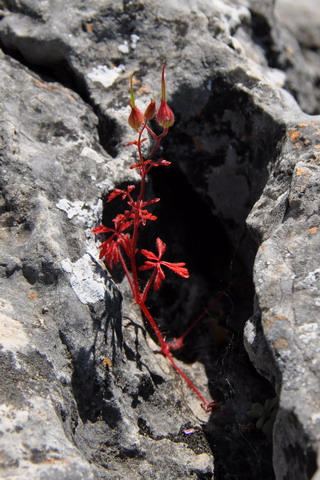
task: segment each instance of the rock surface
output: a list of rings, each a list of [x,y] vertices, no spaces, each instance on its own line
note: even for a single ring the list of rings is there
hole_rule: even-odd
[[[13,480],[152,479],[281,480],[318,480],[320,428],[319,373],[319,185],[320,117],[308,115],[320,112],[317,85],[320,69],[309,67],[316,50],[283,27],[279,7],[275,18],[273,1],[250,0],[169,2],[69,0],[63,10],[59,1],[2,0],[0,25],[1,65],[1,258],[0,265],[1,371],[1,478]],[[202,413],[197,401],[161,356],[153,354],[157,348],[132,302],[125,281],[116,282],[101,269],[91,229],[109,216],[103,198],[116,185],[137,181],[131,170],[132,152],[123,146],[133,138],[127,124],[129,75],[136,70],[138,104],[145,105],[159,83],[159,71],[164,60],[168,59],[168,94],[177,119],[164,147],[168,160],[176,160],[169,173],[156,172],[151,187],[162,196],[159,227],[168,237],[174,256],[187,259],[195,274],[189,283],[169,283],[155,302],[160,325],[173,335],[191,321],[216,293],[227,286],[229,293],[188,345],[190,351],[177,359],[199,387],[206,389],[221,402],[221,411],[208,417]],[[269,441],[248,416],[251,405],[274,397],[273,386],[280,401],[273,433],[273,475]],[[269,382],[256,374],[244,351],[242,335],[245,322],[244,341],[252,363]],[[253,308],[252,270],[256,298]]]

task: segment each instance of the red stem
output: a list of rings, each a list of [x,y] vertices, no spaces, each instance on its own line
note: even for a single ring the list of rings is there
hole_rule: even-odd
[[[146,128],[149,133],[152,137],[153,136],[156,140],[158,137],[148,125],[146,125]]]
[[[132,247],[130,257],[131,268],[134,287],[133,289],[133,293],[136,299],[140,298],[140,293],[136,262],[135,256],[138,238],[139,224],[140,224],[139,217],[139,209],[136,209],[134,219],[132,239]],[[141,150],[141,137],[144,130],[146,126],[146,122],[145,122],[139,132],[137,144],[139,159],[141,165],[139,169],[141,177],[140,191],[136,201],[140,201],[143,199],[145,191],[145,169],[143,163],[143,156]]]
[[[132,250],[130,255],[130,259],[133,282],[134,286],[133,293],[135,297],[140,296],[139,284],[137,270],[135,255],[137,244],[139,227],[140,223],[139,218],[139,211],[137,208],[135,212],[132,239]],[[136,201],[142,201],[145,193],[146,177],[146,170],[144,164],[143,157],[141,149],[141,140],[142,134],[145,128],[146,128],[150,131],[149,127],[147,126],[147,122],[144,122],[139,132],[137,143],[139,159],[141,165],[139,171],[140,169],[141,180],[140,191]],[[150,155],[151,159],[159,148],[162,138],[168,134],[168,128],[165,128],[160,136],[155,136],[156,140],[156,143]]]
[[[120,251],[119,250],[119,255],[121,264],[125,274],[128,280],[130,287],[135,298],[136,300],[137,295],[135,290],[135,286],[132,278],[126,264],[124,259]]]
[[[161,353],[166,356],[176,371],[196,394],[198,396],[202,403],[204,410],[208,410],[211,402],[207,402],[192,382],[187,376],[179,367],[176,363],[171,354],[169,345],[164,339],[157,325],[148,309],[143,301],[139,302],[139,306],[142,311],[148,320],[154,331],[159,341],[161,349]]]
[[[146,284],[141,298],[143,302],[145,302],[150,288],[155,278],[157,271],[156,273],[156,269],[154,269],[152,274],[149,278],[148,282]]]
[[[168,128],[164,128],[163,132],[158,136],[155,135],[154,137],[156,140],[156,142],[149,156],[149,157],[151,160],[158,149],[160,145],[161,141],[167,134],[169,129]],[[149,128],[147,126],[147,128],[149,132]]]
[[[145,304],[148,293],[156,275],[156,271],[153,272],[145,286],[142,295],[140,291],[136,260],[136,253],[140,221],[139,216],[139,208],[136,208],[134,217],[131,250],[128,255],[130,260],[131,268],[131,276],[121,252],[120,253],[120,262],[127,278],[135,300],[138,305],[150,324],[157,337],[160,344],[161,353],[166,356],[174,368],[180,376],[184,380],[200,399],[202,403],[202,407],[209,412],[214,404],[214,402],[207,402],[192,382],[176,363],[170,352],[170,344],[166,342],[159,328],[150,312]],[[168,134],[168,128],[165,128],[162,133],[158,136],[147,126],[146,120],[140,129],[137,142],[137,146],[140,164],[139,172],[141,177],[140,190],[137,198],[137,202],[143,201],[145,192],[146,180],[146,176],[150,169],[145,168],[141,147],[141,140],[142,134],[145,128],[155,139],[155,144],[148,158],[152,159],[159,147],[162,139]],[[187,330],[181,338],[184,339],[187,334],[201,321],[205,313],[204,311]],[[220,298],[219,296],[216,301]]]
[[[159,328],[148,309],[145,304],[141,299],[138,303],[141,310],[144,314],[152,327],[159,341],[161,349],[161,353],[163,350],[163,348],[165,348],[167,344]]]
[[[175,340],[180,343],[180,341],[182,345],[187,335],[199,324],[212,308],[223,296],[226,293],[227,289],[226,289],[218,295],[209,305],[207,308],[202,311],[202,312],[196,319],[187,329],[181,336],[176,339]]]
[[[185,381],[189,386],[196,394],[198,396],[202,403],[203,408],[206,410],[206,407],[210,404],[204,398],[199,391],[192,382],[187,376],[178,366],[174,360],[170,353],[170,351],[168,351],[165,355],[171,363],[174,368],[177,372]]]

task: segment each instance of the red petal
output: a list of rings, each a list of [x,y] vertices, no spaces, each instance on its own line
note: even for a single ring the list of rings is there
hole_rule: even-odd
[[[116,188],[112,191],[108,197],[107,202],[109,202],[119,195],[123,195],[122,196],[123,201],[125,198],[129,196],[130,192],[136,187],[133,185],[129,185],[126,190],[127,191]]]
[[[157,163],[159,164],[157,165],[166,166],[172,165],[171,164],[171,162],[164,159],[159,159]]]
[[[159,260],[161,259],[166,249],[166,244],[158,237],[156,240],[157,249],[159,253],[159,257],[158,255]]]
[[[139,162],[131,166],[130,165],[130,169],[141,167],[149,164],[153,162],[149,159],[145,161],[141,164],[141,162]]]
[[[140,165],[140,163],[136,163],[132,165],[131,164],[130,169],[138,168]]]
[[[146,261],[145,264],[139,267],[139,270],[144,271],[142,270],[147,270],[153,268],[155,268],[157,265],[157,263],[149,262],[151,261]]]
[[[92,233],[96,234],[109,232],[113,231],[113,230],[101,224],[102,225],[100,225],[94,229],[93,228]]]
[[[158,264],[157,268],[157,272],[154,283],[154,289],[155,291],[159,289],[163,280],[166,278],[164,273],[159,264]]]
[[[142,203],[142,207],[144,207],[151,204],[156,203],[160,201],[160,198],[155,198],[150,200],[149,200]]]
[[[99,248],[103,247],[100,253],[99,258],[105,257],[105,261],[107,264],[108,268],[112,269],[115,266],[119,263],[120,259],[120,252],[119,250],[120,246],[116,241],[112,241],[110,242],[106,242],[99,247]]]
[[[163,166],[167,166],[171,165],[171,162],[164,159],[159,159],[157,160],[152,162],[152,164],[154,167]]]
[[[184,266],[186,265],[184,262],[178,263],[164,262],[164,260],[161,264],[167,267],[179,275],[185,278],[189,278],[189,274],[188,269]]]
[[[103,243],[99,246],[99,249],[101,249],[99,256],[100,259],[107,256],[108,255],[108,251],[110,246],[110,242],[109,240]]]
[[[135,139],[135,141],[132,141],[126,144],[125,146],[138,145],[138,143]],[[147,140],[147,138],[142,138],[144,139],[141,139],[140,143],[141,143]]]
[[[122,190],[115,188],[109,195],[107,201],[108,202],[112,201],[115,198],[119,195],[122,194],[127,193]]]
[[[119,242],[128,256],[132,255],[131,254],[132,246],[132,240],[129,234],[121,234],[119,237]]]
[[[157,217],[146,210],[141,210],[140,213],[140,218],[141,218],[143,223],[145,224],[145,221],[148,220],[153,220],[153,221],[157,219]]]
[[[154,253],[144,249],[141,249],[141,253],[150,260],[154,260],[154,261],[158,262],[158,258]]]

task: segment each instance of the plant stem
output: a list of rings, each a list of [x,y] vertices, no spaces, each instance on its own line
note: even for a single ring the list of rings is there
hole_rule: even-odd
[[[136,294],[135,285],[128,269],[124,259],[121,252],[119,254],[121,265],[128,280],[130,287],[135,298],[136,298],[137,295]]]
[[[159,328],[145,304],[142,300],[141,298],[138,303],[141,310],[144,314],[152,327],[159,341],[161,349],[161,353],[164,347],[165,348],[167,344]]]
[[[227,290],[228,289],[225,289],[209,304],[195,320],[180,337],[174,339],[173,346],[176,342],[177,345],[181,345],[180,349],[184,344],[184,341],[187,336],[205,317],[209,313],[212,308],[225,294]],[[170,349],[175,350],[174,346]]]

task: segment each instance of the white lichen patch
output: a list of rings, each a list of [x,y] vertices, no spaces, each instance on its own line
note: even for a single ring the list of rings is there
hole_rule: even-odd
[[[96,225],[96,219],[100,217],[102,208],[102,202],[100,198],[94,205],[80,201],[76,201],[72,202],[66,199],[60,199],[56,206],[59,209],[65,212],[70,220],[75,217],[81,222],[85,225],[85,234],[87,239],[92,238],[91,229]]]
[[[64,271],[70,275],[70,284],[81,303],[86,304],[93,304],[105,298],[105,283],[103,279],[100,275],[94,273],[92,266],[93,266],[92,257],[88,254],[86,254],[74,263],[67,259],[61,261],[61,265]]]
[[[125,67],[122,63],[118,66],[115,66],[111,69],[104,65],[100,65],[93,67],[91,71],[87,73],[87,77],[92,81],[100,84],[105,88],[109,88],[120,75],[121,73],[125,71]]]
[[[69,219],[71,219],[76,216],[81,216],[82,214],[82,210],[84,206],[84,202],[80,201],[76,201],[72,202],[66,199],[60,199],[58,203],[56,205],[57,208],[67,213],[68,220]]]
[[[138,35],[134,34],[130,35],[130,43],[126,40],[122,41],[124,42],[118,46],[118,50],[122,53],[124,54],[128,54],[130,51],[130,49],[134,50],[136,48],[137,44],[137,43],[140,38]]]
[[[124,54],[128,54],[129,52],[129,48],[128,41],[126,40],[122,43],[124,44],[119,45],[118,48],[119,51]]]
[[[134,51],[135,47],[136,49],[137,43],[140,38],[138,35],[134,34],[133,33],[130,37],[131,43],[131,47]]]

